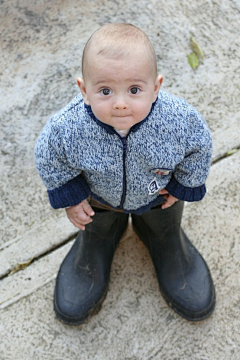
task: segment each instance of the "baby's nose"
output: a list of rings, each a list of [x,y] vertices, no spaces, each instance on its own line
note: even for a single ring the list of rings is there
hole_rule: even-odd
[[[113,106],[114,106],[114,109],[119,110],[124,110],[128,108],[128,105],[124,98],[125,97],[120,97],[116,99]]]

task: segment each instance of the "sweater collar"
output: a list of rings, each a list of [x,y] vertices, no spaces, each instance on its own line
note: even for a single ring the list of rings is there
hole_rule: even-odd
[[[116,134],[116,133],[115,129],[111,126],[102,122],[98,119],[95,116],[92,111],[92,109],[90,105],[86,105],[84,102],[84,106],[86,110],[89,115],[97,124],[103,128],[105,128],[108,133],[111,134]],[[140,122],[136,124],[131,127],[130,132],[136,132],[148,118],[152,113],[155,106],[158,102],[159,101],[158,98],[157,99],[152,105],[149,113],[146,118],[145,118]]]

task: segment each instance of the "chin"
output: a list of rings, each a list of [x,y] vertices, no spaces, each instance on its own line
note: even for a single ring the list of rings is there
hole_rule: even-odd
[[[133,124],[124,125],[116,124],[117,125],[113,125],[113,127],[119,130],[126,130],[130,129],[133,125]]]

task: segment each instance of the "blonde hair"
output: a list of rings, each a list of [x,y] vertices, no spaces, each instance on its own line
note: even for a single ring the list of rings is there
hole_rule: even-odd
[[[134,51],[139,51],[140,49],[143,53],[148,55],[152,63],[154,75],[155,77],[157,74],[157,64],[155,51],[149,39],[145,33],[137,27],[131,24],[121,23],[105,24],[100,28],[94,32],[87,42],[84,48],[82,58],[82,72],[83,78],[86,77],[86,72],[91,56],[103,55],[115,59],[122,58],[130,54]]]

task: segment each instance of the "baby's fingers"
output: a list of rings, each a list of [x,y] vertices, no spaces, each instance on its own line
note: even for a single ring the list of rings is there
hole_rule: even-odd
[[[85,225],[82,224],[77,222],[78,221],[71,220],[69,219],[75,227],[79,228],[79,229],[84,231],[85,229]]]
[[[177,198],[172,196],[173,195],[169,195],[167,196],[166,197],[166,201],[162,206],[161,208],[164,209],[171,207],[174,203],[178,201],[178,199]]]
[[[89,201],[85,200],[82,202],[82,207],[85,213],[89,216],[93,216],[95,214],[92,208],[88,202]]]
[[[72,207],[66,208],[67,215],[69,219],[74,225],[82,230],[85,230],[85,225],[86,225],[93,221],[92,220],[91,216],[87,213],[93,214],[94,216],[94,213],[89,204],[89,208],[88,205],[87,201],[83,201],[83,202],[77,205]]]
[[[167,190],[163,189],[159,191],[158,194],[163,195],[169,194]]]
[[[84,213],[79,216],[68,216],[69,220],[73,223],[73,225],[82,230],[85,230],[85,226],[93,221],[92,218]]]

